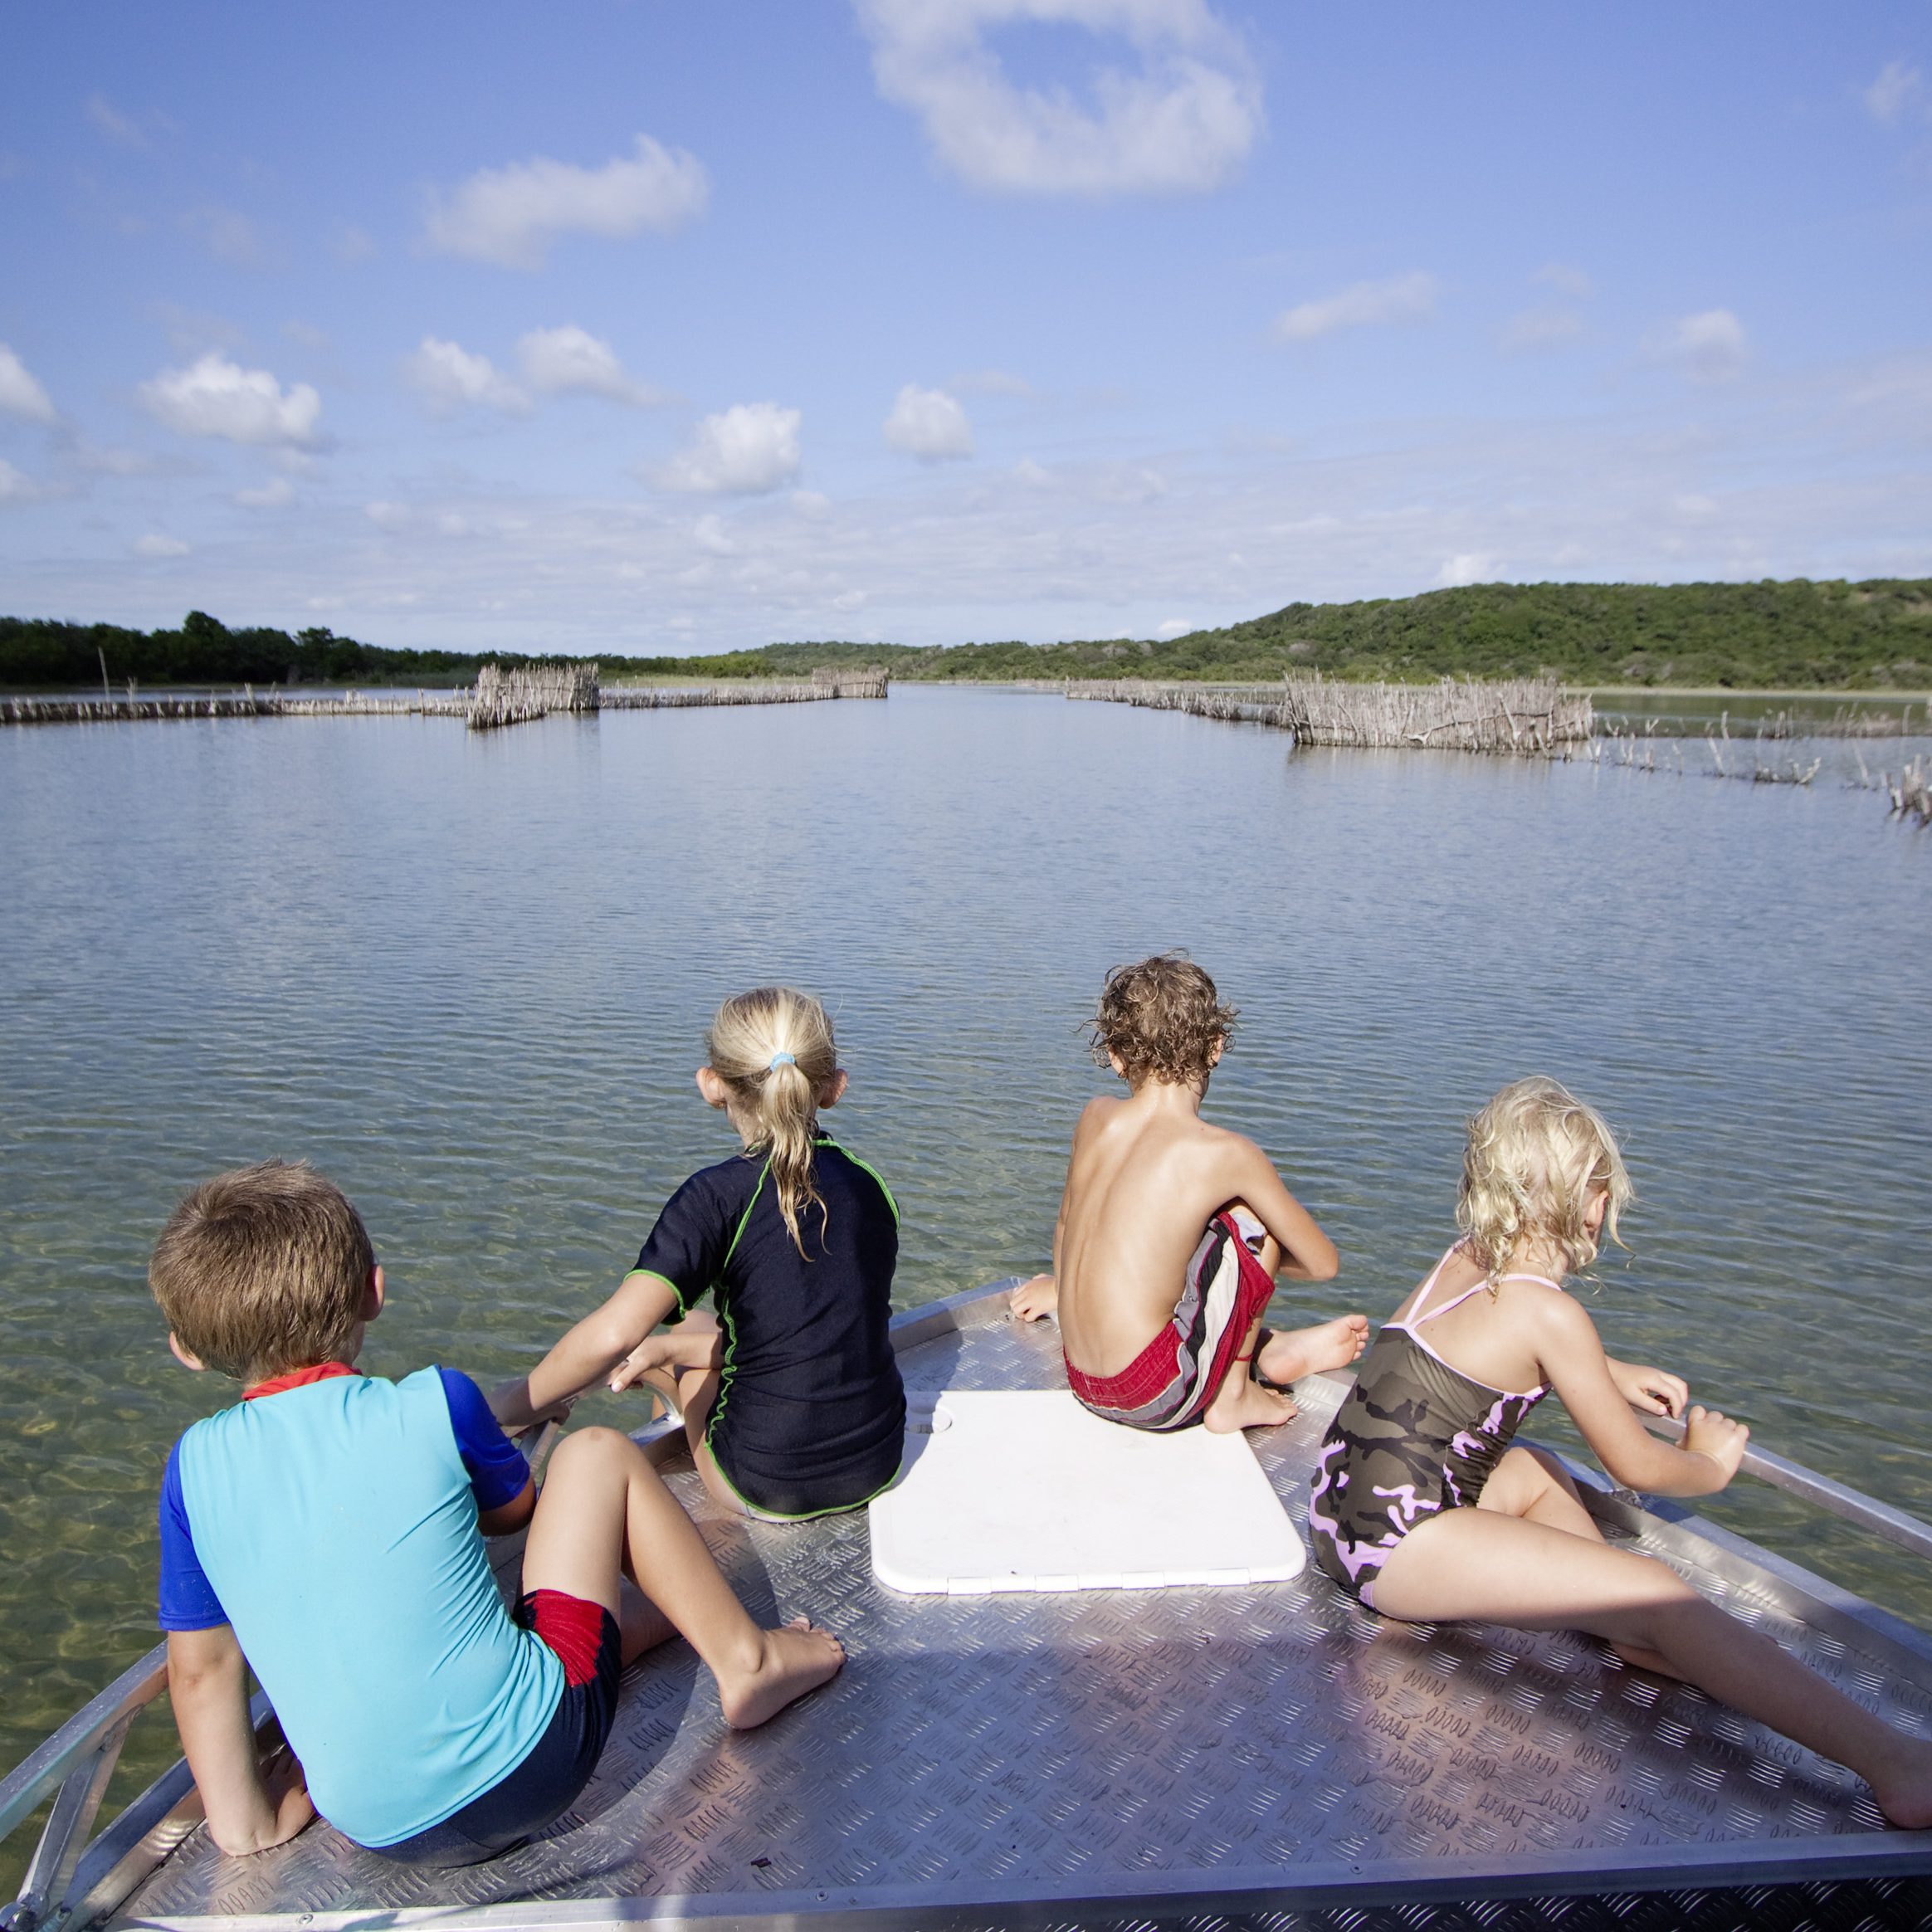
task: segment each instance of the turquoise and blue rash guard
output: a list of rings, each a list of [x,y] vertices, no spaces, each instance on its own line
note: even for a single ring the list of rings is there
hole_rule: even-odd
[[[697,1173],[672,1195],[640,1252],[636,1270],[661,1278],[676,1294],[681,1315],[713,1292],[724,1339],[721,1381],[705,1438],[725,1478],[746,1501],[767,1512],[796,1518],[857,1506],[893,1481],[901,1458],[906,1403],[890,1338],[890,1290],[898,1247],[898,1212],[890,1193],[872,1169],[822,1136],[815,1144],[813,1179],[822,1202],[800,1212],[803,1256],[785,1223],[766,1159],[759,1154],[739,1156]]]
[[[395,1383],[346,1372],[259,1395],[193,1425],[177,1442],[168,1463],[159,1511],[162,1550],[159,1621],[169,1632],[230,1625],[305,1768],[316,1808],[348,1837],[373,1848],[397,1843],[444,1821],[497,1784],[530,1753],[558,1708],[565,1679],[556,1654],[505,1611],[478,1529],[478,1510],[500,1507],[521,1494],[529,1471],[467,1376],[429,1368]]]

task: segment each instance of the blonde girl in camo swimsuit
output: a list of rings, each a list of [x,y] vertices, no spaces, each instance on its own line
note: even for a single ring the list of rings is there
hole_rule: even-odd
[[[1317,1561],[1329,1577],[1378,1612],[1410,1622],[1487,1621],[1534,1629],[1574,1628],[1601,1637],[1628,1663],[1685,1680],[1863,1776],[1895,1825],[1932,1827],[1932,1744],[1895,1732],[1652,1559],[1607,1546],[1569,1476],[1551,1455],[1510,1444],[1520,1422],[1547,1393],[1556,1393],[1613,1480],[1646,1494],[1691,1496],[1722,1490],[1739,1466],[1749,1431],[1715,1411],[1690,1407],[1682,1448],[1651,1438],[1632,1411],[1682,1414],[1689,1391],[1677,1377],[1608,1359],[1588,1316],[1559,1283],[1592,1261],[1632,1193],[1613,1138],[1600,1116],[1549,1078],[1528,1078],[1501,1090],[1470,1125],[1457,1216],[1464,1232],[1376,1338],[1329,1432],[1315,1476],[1308,1520]]]

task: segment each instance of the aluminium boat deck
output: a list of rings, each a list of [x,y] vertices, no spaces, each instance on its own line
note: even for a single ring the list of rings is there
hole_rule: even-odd
[[[865,1514],[790,1527],[724,1518],[685,1461],[666,1470],[742,1598],[762,1621],[807,1613],[843,1637],[850,1661],[836,1682],[752,1734],[724,1726],[710,1679],[681,1642],[662,1647],[629,1670],[609,1746],[578,1803],[535,1842],[489,1864],[447,1874],[397,1869],[318,1823],[287,1847],[247,1861],[224,1860],[194,1827],[118,1908],[113,1927],[306,1932],[432,1924],[446,1932],[649,1920],[697,1925],[1143,1925],[1163,1919],[1289,1925],[1292,1914],[1343,1910],[1333,1923],[1427,1925],[1430,1901],[1596,1896],[1834,1881],[1850,1925],[1902,1875],[1932,1873],[1932,1834],[1891,1832],[1857,1779],[1687,1687],[1624,1666],[1590,1639],[1476,1627],[1405,1627],[1375,1618],[1310,1568],[1293,1583],[1219,1588],[946,1598],[895,1596],[871,1577]],[[1684,1512],[1609,1495],[1598,1480],[1592,1501],[1612,1536],[1664,1560],[1894,1724],[1932,1736],[1932,1639],[1856,1598]],[[1057,1331],[1009,1320],[1003,1293],[989,1290],[900,1318],[900,1366],[913,1392],[1061,1386]],[[1297,1421],[1249,1438],[1290,1515],[1304,1520],[1310,1466],[1347,1378],[1303,1383]]]

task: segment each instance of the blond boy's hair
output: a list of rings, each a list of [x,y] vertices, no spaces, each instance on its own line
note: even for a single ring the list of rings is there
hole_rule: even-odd
[[[1130,1084],[1137,1087],[1150,1077],[1176,1085],[1205,1086],[1218,1053],[1232,1039],[1237,1009],[1220,1002],[1212,978],[1183,954],[1174,951],[1115,968],[1108,976],[1091,1027],[1095,1059],[1103,1066],[1117,1058]]]
[[[359,1213],[339,1188],[305,1164],[271,1160],[216,1176],[190,1191],[174,1210],[155,1246],[149,1269],[150,1287],[178,1341],[205,1364],[237,1378],[254,1381],[340,1358],[361,1320],[375,1264],[372,1243]]]
[[[1601,1234],[1620,1245],[1617,1216],[1634,1195],[1613,1135],[1601,1115],[1553,1079],[1538,1075],[1502,1089],[1469,1124],[1456,1214],[1470,1252],[1493,1278],[1504,1271],[1525,1242],[1547,1240],[1557,1246],[1569,1272],[1588,1266],[1600,1250],[1586,1220],[1590,1203],[1599,1192],[1608,1196]]]
[[[810,1204],[827,1212],[812,1178],[818,1095],[839,1071],[830,1016],[818,999],[788,988],[768,986],[727,999],[718,1010],[705,1036],[709,1065],[729,1089],[739,1113],[753,1127],[751,1145],[766,1151],[782,1216],[796,1247],[805,1253],[800,1217]]]

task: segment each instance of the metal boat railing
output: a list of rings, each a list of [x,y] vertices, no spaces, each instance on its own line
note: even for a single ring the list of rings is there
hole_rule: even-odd
[[[16,1900],[0,1910],[0,1932],[77,1932],[115,1910],[201,1820],[202,1807],[184,1761],[178,1763],[130,1803],[95,1840],[89,1837],[129,1728],[168,1686],[165,1642],[121,1675],[0,1782],[0,1842],[36,1813],[51,1795],[52,1805]],[[1923,1558],[1932,1559],[1932,1525],[1770,1451],[1747,1447],[1741,1471]],[[894,1346],[903,1350],[967,1325],[960,1318],[994,1301],[1014,1284],[1011,1280],[907,1311],[894,1320]],[[683,1432],[667,1417],[640,1432],[656,1457],[680,1447]],[[1686,1428],[1681,1421],[1637,1411],[1639,1420],[1655,1434],[1681,1441]],[[533,1471],[540,1468],[560,1432],[554,1422],[541,1427],[530,1455]],[[259,1739],[270,1731],[274,1714],[259,1693],[251,1707]],[[503,1546],[506,1559],[520,1551],[520,1534]]]

